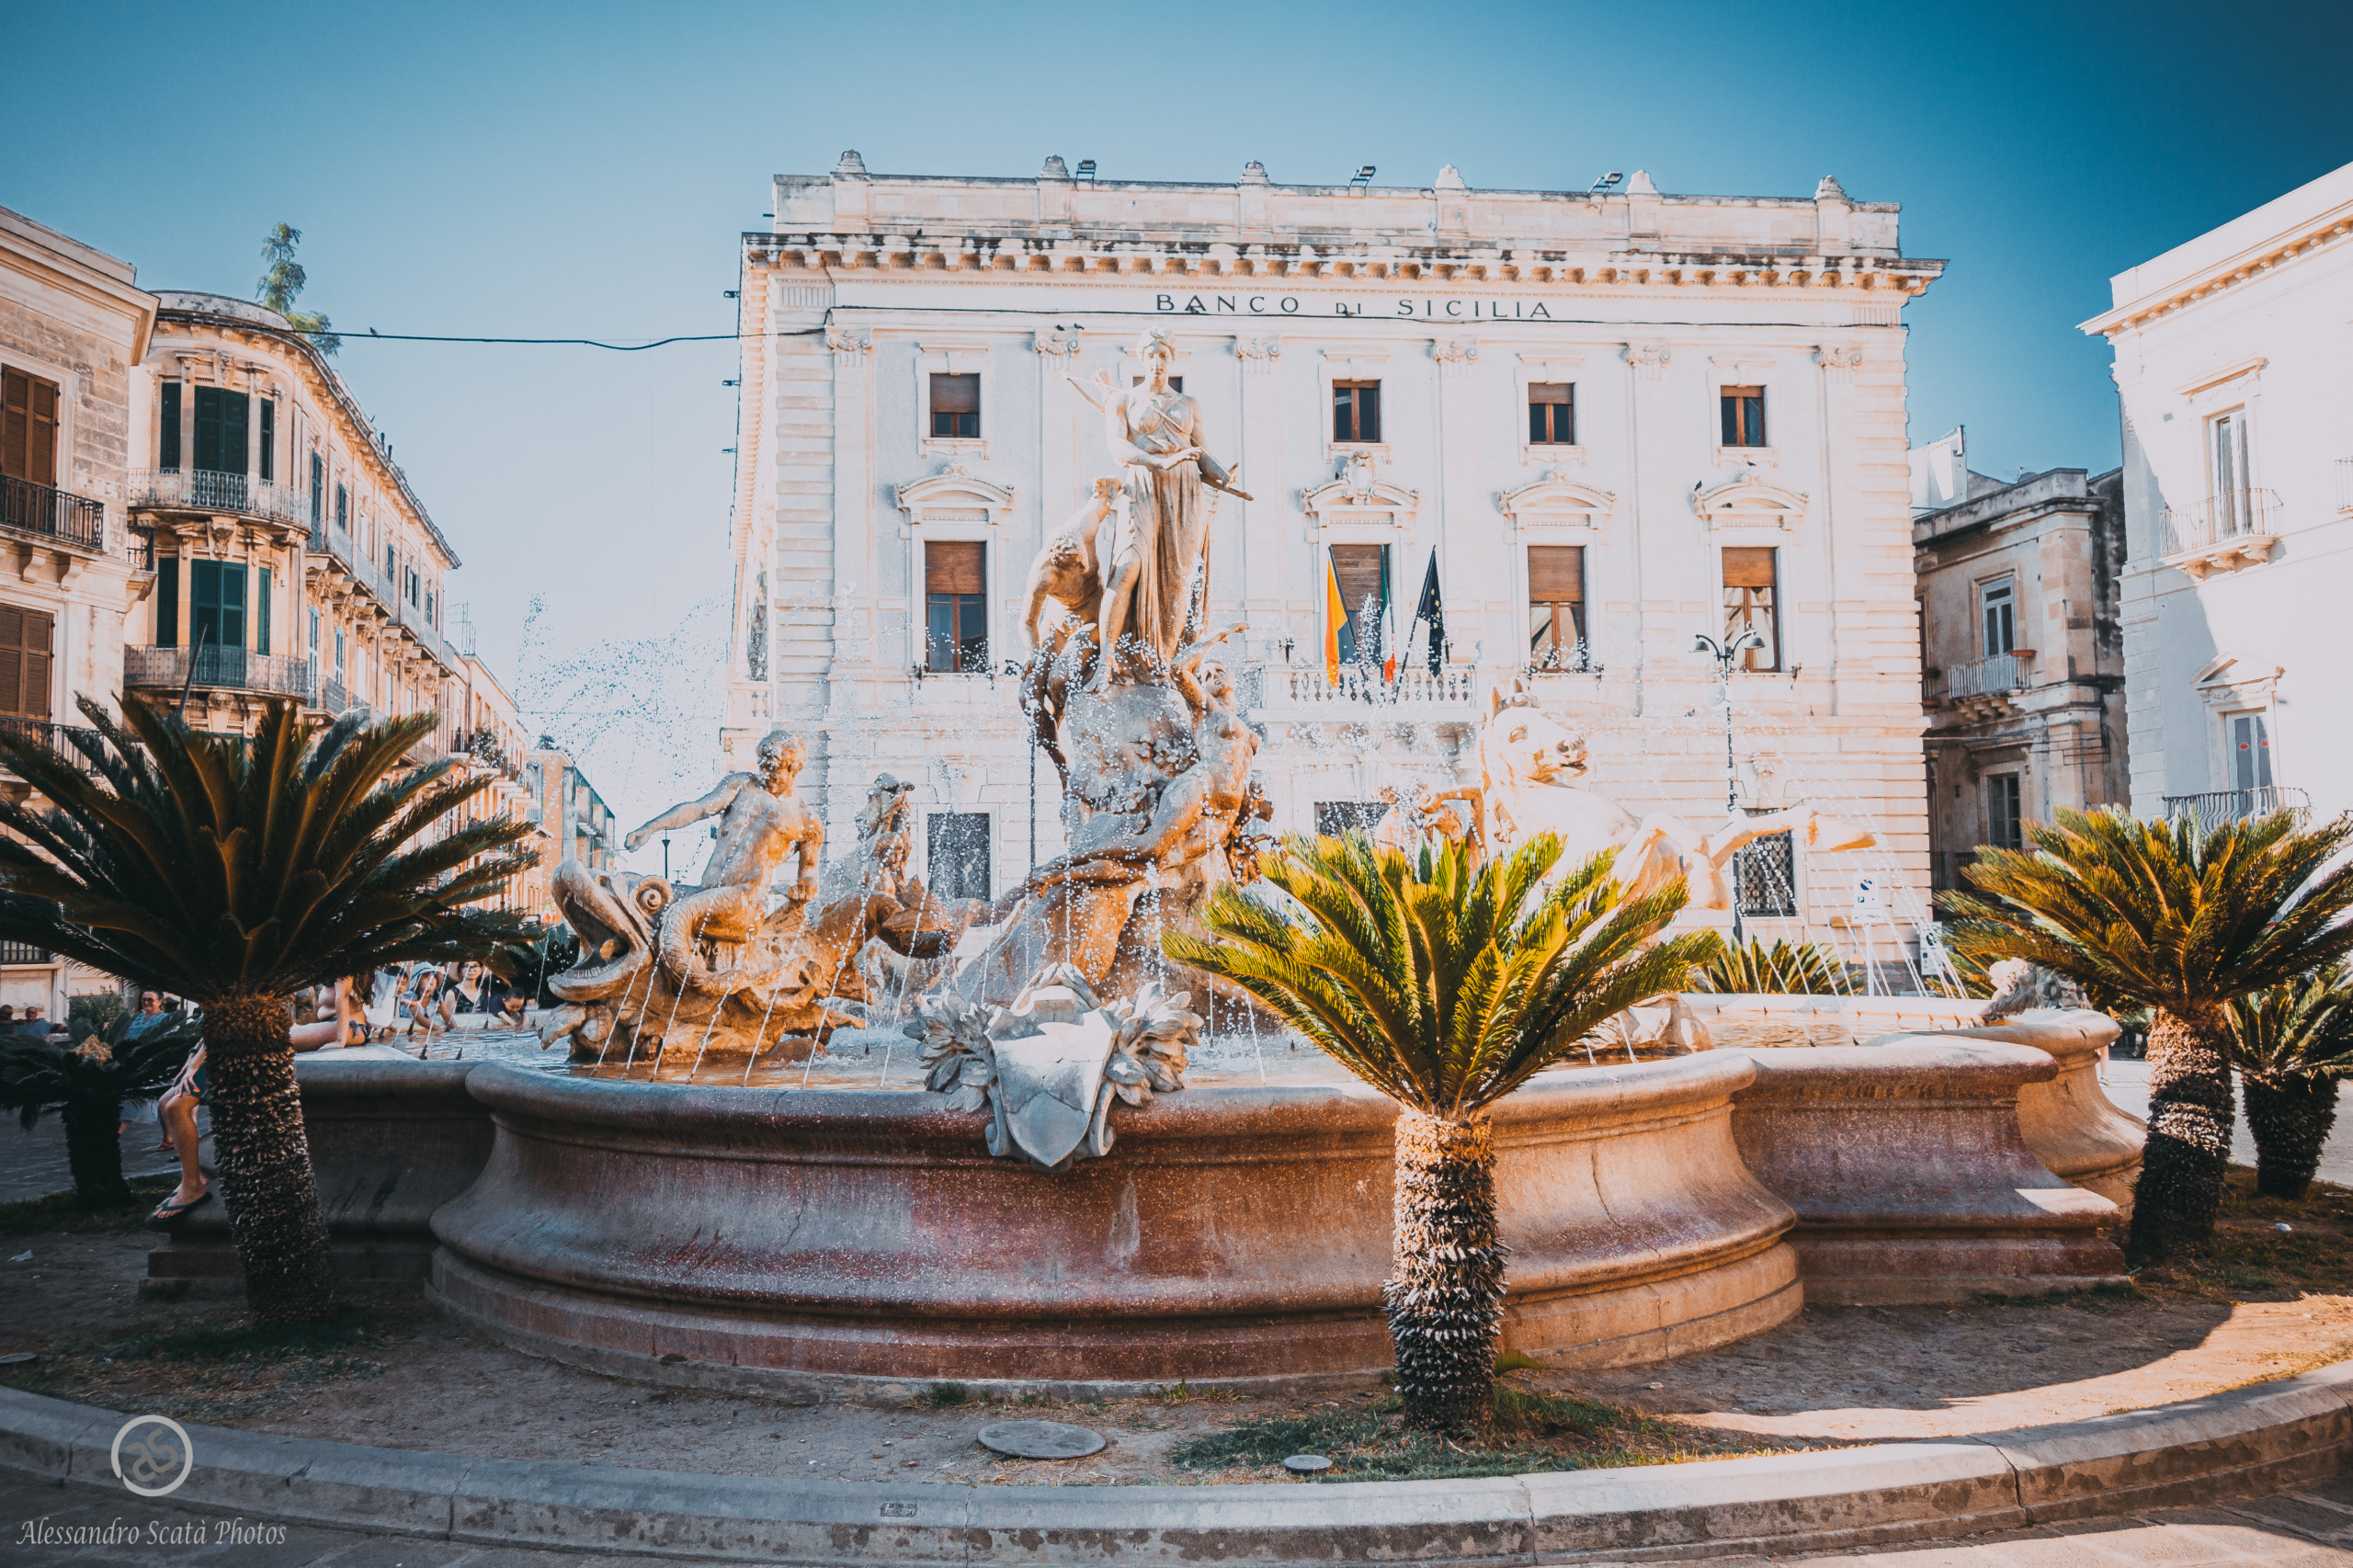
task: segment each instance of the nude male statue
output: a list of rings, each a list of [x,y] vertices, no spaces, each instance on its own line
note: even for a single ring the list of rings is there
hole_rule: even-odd
[[[1049,538],[1031,566],[1022,627],[1033,648],[1040,646],[1040,621],[1049,599],[1060,604],[1074,621],[1092,624],[1098,619],[1103,589],[1096,543],[1100,525],[1112,510],[1120,491],[1120,481],[1099,477],[1093,482],[1093,494],[1058,532]]]
[[[700,886],[685,892],[668,911],[661,941],[663,967],[684,984],[696,966],[694,945],[699,939],[731,945],[749,941],[760,929],[771,881],[787,855],[798,851],[800,876],[788,896],[793,903],[805,903],[815,896],[817,860],[824,838],[822,824],[790,797],[794,782],[806,759],[806,748],[798,737],[779,729],[762,738],[756,749],[756,772],[732,772],[701,799],[675,806],[626,836],[625,846],[633,852],[657,834],[719,814],[721,820]]]

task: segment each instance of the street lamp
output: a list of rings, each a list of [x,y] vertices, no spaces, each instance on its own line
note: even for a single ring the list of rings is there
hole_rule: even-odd
[[[1739,814],[1730,676],[1736,661],[1743,653],[1767,646],[1761,635],[1753,628],[1744,628],[1738,635],[1722,641],[1704,633],[1696,635],[1695,650],[1711,657],[1717,663],[1721,701],[1723,709],[1726,765],[1726,807],[1728,822]],[[1733,935],[1735,947],[1743,941],[1742,891],[1735,858],[1733,895]]]

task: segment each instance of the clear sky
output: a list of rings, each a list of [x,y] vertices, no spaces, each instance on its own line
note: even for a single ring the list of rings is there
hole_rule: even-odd
[[[364,331],[641,338],[733,330],[738,233],[763,226],[774,172],[824,172],[850,146],[876,171],[1033,176],[1047,153],[1096,158],[1109,176],[1223,181],[1256,157],[1278,181],[1336,181],[1370,162],[1383,184],[1425,185],[1449,162],[1474,187],[1581,188],[1606,170],[1646,169],[1665,192],[1804,196],[1829,172],[1857,199],[1902,202],[1904,252],[1950,261],[1945,278],[1907,311],[1913,441],[1966,424],[1979,471],[2113,466],[2119,444],[2106,347],[2074,329],[2108,304],[2108,277],[2353,158],[2339,76],[2353,40],[2353,6],[2340,4],[1605,5],[609,5],[144,6],[5,0],[11,90],[0,202],[138,265],[142,285],[253,294],[262,233],[281,220],[303,231],[304,308],[326,311],[347,337],[338,363],[465,562],[449,597],[470,604],[484,652],[558,736],[585,747],[592,779],[631,824],[711,778],[734,414],[732,344],[683,345],[640,354],[365,342]]]

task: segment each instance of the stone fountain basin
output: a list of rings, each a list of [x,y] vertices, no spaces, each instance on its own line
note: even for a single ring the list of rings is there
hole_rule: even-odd
[[[691,1087],[482,1066],[467,1081],[495,1120],[495,1145],[479,1181],[435,1215],[434,1296],[494,1335],[563,1360],[672,1381],[891,1395],[939,1380],[1117,1391],[1177,1382],[1252,1384],[1364,1379],[1392,1359],[1378,1290],[1390,1264],[1392,1105],[1358,1085],[1204,1085],[1115,1115],[1111,1153],[1054,1176],[983,1153],[979,1115],[954,1113],[938,1096],[866,1089]],[[1511,1260],[1505,1342],[1567,1367],[1628,1364],[1709,1347],[1779,1323],[1801,1308],[1790,1208],[1750,1175],[1733,1139],[1733,1099],[1758,1073],[1745,1053],[1724,1051],[1631,1065],[1547,1072],[1496,1108],[1498,1193]]]

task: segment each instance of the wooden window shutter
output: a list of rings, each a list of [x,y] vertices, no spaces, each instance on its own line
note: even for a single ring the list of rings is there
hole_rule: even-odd
[[[46,720],[51,714],[50,691],[51,654],[54,620],[46,613],[0,606],[0,713]]]
[[[1345,609],[1351,618],[1361,614],[1369,599],[1378,612],[1382,597],[1386,547],[1379,544],[1342,544],[1330,547],[1334,569]]]
[[[1565,404],[1573,402],[1573,383],[1552,383],[1531,382],[1529,386],[1529,401],[1534,403]]]
[[[1777,550],[1768,547],[1726,547],[1723,551],[1723,581],[1726,587],[1770,589],[1775,586]]]
[[[962,542],[941,541],[926,544],[926,593],[935,595],[984,595],[984,545],[979,541]]]
[[[1584,598],[1583,546],[1529,546],[1528,555],[1530,603],[1582,603]]]
[[[14,369],[0,372],[0,473],[46,486],[56,484],[56,452],[58,424],[58,389],[55,384]]]
[[[979,376],[975,374],[933,374],[930,379],[931,395],[932,413],[979,414]]]

